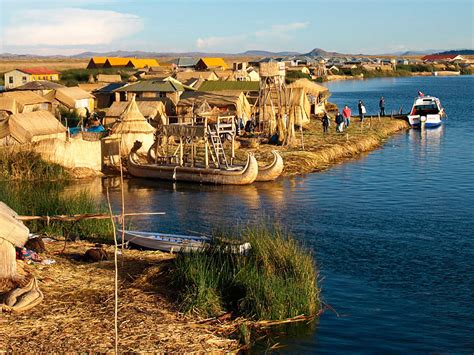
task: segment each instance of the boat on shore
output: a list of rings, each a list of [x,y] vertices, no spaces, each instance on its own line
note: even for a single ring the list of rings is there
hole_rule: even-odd
[[[138,247],[147,249],[173,253],[178,252],[186,252],[199,251],[204,249],[212,243],[212,238],[205,236],[193,236],[173,234],[168,234],[156,232],[148,232],[128,230],[122,230],[118,229],[118,235],[121,239],[122,233],[124,236],[124,241]],[[224,250],[229,250],[233,253],[242,254],[246,253],[251,247],[250,243],[247,242],[243,243],[230,242],[228,243],[222,243]]]
[[[196,251],[205,247],[211,241],[211,237],[201,236],[191,236],[172,234],[168,234],[153,232],[148,232],[128,230],[118,230],[118,236],[121,237],[123,232],[125,241],[139,247],[154,250],[158,250],[166,252],[185,252]]]
[[[441,105],[440,101],[437,97],[429,96],[418,96],[414,101],[412,108],[409,115],[407,116],[410,125],[415,128],[423,128],[421,127],[430,128],[439,127],[442,123],[442,119],[445,114],[444,110]]]
[[[272,162],[268,165],[263,167],[259,167],[257,177],[255,181],[259,182],[263,182],[272,181],[278,178],[281,174],[283,170],[284,166],[283,160],[280,154],[276,151],[272,151],[274,158]]]
[[[243,166],[233,166],[226,169],[184,166],[173,164],[140,163],[136,152],[140,149],[142,143],[136,142],[128,157],[127,167],[128,171],[132,176],[136,177],[174,181],[194,182],[211,184],[232,185],[245,185],[253,183],[257,177],[258,173],[258,164],[254,156],[250,154],[247,155],[247,163]]]

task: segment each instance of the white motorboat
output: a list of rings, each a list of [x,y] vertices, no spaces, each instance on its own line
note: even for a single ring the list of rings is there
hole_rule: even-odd
[[[442,119],[445,115],[444,109],[442,107],[439,99],[435,97],[431,96],[418,96],[414,101],[413,106],[409,115],[408,114],[408,119],[411,126],[417,128],[423,127],[428,128],[439,127],[442,123]]]

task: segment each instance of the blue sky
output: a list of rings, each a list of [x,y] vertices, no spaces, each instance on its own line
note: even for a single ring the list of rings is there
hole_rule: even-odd
[[[474,48],[474,0],[384,1],[360,0],[306,1],[296,0],[277,1],[180,0],[176,1],[140,0],[0,0],[0,52],[44,54],[73,54],[85,51],[138,50],[168,52],[181,52],[192,51],[236,53],[254,49],[277,51],[287,50],[306,52],[316,47],[331,51],[374,54],[413,50]]]

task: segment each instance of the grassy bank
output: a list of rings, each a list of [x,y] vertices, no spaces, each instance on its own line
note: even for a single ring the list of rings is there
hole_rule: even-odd
[[[99,69],[71,69],[65,70],[61,72],[60,83],[67,86],[74,86],[80,83],[86,83],[89,81],[89,77],[92,76],[95,78],[98,74],[120,74],[123,81],[127,81],[130,75],[137,71],[136,69],[130,68],[119,68],[121,69],[113,68],[101,68]]]
[[[67,170],[58,164],[50,163],[43,160],[38,153],[27,151],[16,151],[9,149],[0,149],[0,181],[4,180],[8,181],[23,180],[45,180],[49,181],[54,180],[66,180],[70,177]]]
[[[198,314],[204,317],[215,316],[231,311],[234,315],[258,320],[262,319],[279,320],[300,315],[314,316],[319,307],[316,268],[311,253],[298,244],[292,237],[278,229],[260,226],[244,228],[240,234],[241,240],[250,242],[252,248],[247,255],[233,254],[219,245],[213,246],[205,253],[179,254],[173,264],[171,273],[176,289],[180,290],[178,296],[181,310]],[[228,238],[227,232],[224,236]]]
[[[42,183],[37,182],[33,185],[27,182],[16,183],[6,182],[0,182],[0,201],[4,202],[8,205],[20,215],[70,215],[74,214],[107,212],[107,208],[102,204],[97,202],[90,194],[85,191],[72,195],[66,195],[62,193],[64,185],[60,183],[52,184],[46,182]],[[110,241],[113,233],[111,222],[107,220],[86,220],[75,223],[52,221],[48,223],[44,221],[32,221],[26,223],[31,232],[44,233],[55,236],[66,236],[70,238],[76,238],[87,239],[97,241]]]
[[[269,164],[272,160],[271,150],[277,149],[283,157],[285,166],[282,175],[289,176],[314,172],[323,170],[341,161],[359,156],[362,153],[370,151],[380,147],[387,138],[398,132],[405,130],[409,127],[407,122],[402,120],[386,118],[375,118],[367,119],[361,124],[357,118],[353,117],[349,128],[343,133],[336,133],[334,121],[330,125],[330,132],[324,135],[322,127],[320,120],[312,120],[303,132],[304,151],[301,144],[301,132],[296,132],[297,141],[293,147],[276,146],[264,144],[257,147],[240,149],[238,155],[243,160],[245,150],[253,153],[261,164]]]

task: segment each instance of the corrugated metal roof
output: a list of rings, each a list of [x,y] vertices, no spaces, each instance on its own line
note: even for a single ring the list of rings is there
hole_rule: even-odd
[[[116,83],[111,83],[98,89],[93,91],[95,93],[111,93],[115,90],[125,85],[126,85],[126,83],[120,82],[114,82]]]
[[[114,91],[125,92],[169,92],[184,91],[184,86],[174,82],[166,81],[149,80],[145,81],[141,81],[133,84],[127,85]]]
[[[196,65],[199,60],[199,58],[189,57],[180,57],[173,61],[178,67],[191,67]]]
[[[16,91],[29,90],[35,91],[33,90],[48,90],[65,87],[65,86],[62,85],[54,82],[43,80],[38,80],[36,81],[32,81],[25,84],[10,90]]]
[[[57,71],[42,67],[32,67],[30,68],[26,68],[16,69],[18,70],[28,74],[37,75],[44,75],[61,74]]]
[[[259,81],[205,81],[200,85],[199,90],[203,92],[220,91],[259,91],[260,85]]]

